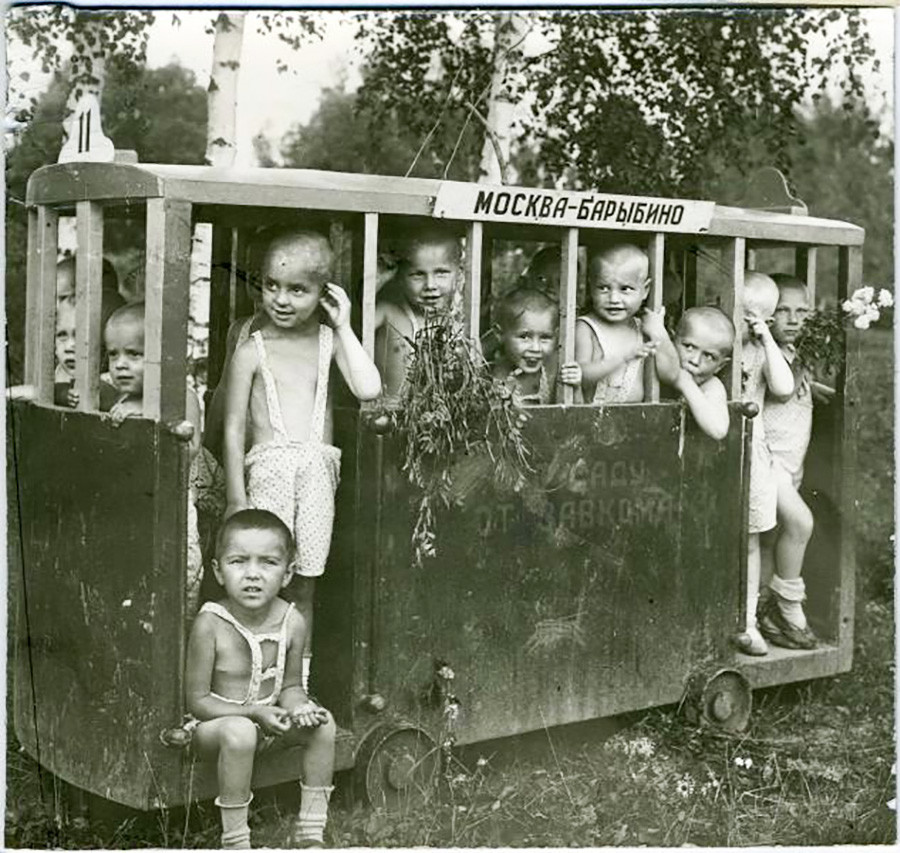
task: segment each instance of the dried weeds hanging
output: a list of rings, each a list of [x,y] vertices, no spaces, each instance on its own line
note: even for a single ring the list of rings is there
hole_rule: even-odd
[[[429,317],[411,344],[413,350],[399,410],[395,414],[397,427],[405,437],[403,469],[409,480],[421,493],[412,539],[415,563],[420,566],[424,558],[435,555],[435,530],[437,510],[462,503],[467,495],[487,477],[499,491],[519,491],[531,470],[528,460],[530,452],[522,431],[528,416],[515,404],[509,386],[492,378],[489,368],[474,343],[465,337],[461,328],[449,317]]]

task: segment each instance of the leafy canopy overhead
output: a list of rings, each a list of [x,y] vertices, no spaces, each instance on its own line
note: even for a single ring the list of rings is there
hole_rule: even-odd
[[[545,53],[527,58],[522,78],[509,84],[510,95],[531,108],[519,133],[519,146],[530,149],[535,173],[519,175],[522,183],[564,184],[568,187],[661,194],[696,194],[712,161],[745,164],[750,154],[789,170],[788,144],[796,132],[796,108],[826,85],[838,68],[845,69],[841,84],[846,96],[862,95],[860,69],[875,56],[857,10],[778,9],[701,11],[621,10],[527,12],[533,30],[551,46]],[[454,133],[436,133],[435,127],[452,126],[457,137],[478,137],[467,150],[479,151],[483,130],[471,119],[472,107],[483,110],[490,78],[492,16],[475,12],[383,13],[365,15],[359,37],[370,41],[372,49],[360,94],[361,108],[418,133],[438,167],[451,158]],[[470,154],[467,164],[472,178],[477,164]]]

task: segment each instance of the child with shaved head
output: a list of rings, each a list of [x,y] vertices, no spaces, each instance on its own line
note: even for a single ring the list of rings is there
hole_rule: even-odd
[[[671,370],[661,358],[658,367],[660,379],[672,385],[684,398],[698,426],[710,437],[721,441],[727,434],[729,426],[726,389],[717,375],[730,358],[735,336],[734,325],[720,308],[709,306],[688,308],[681,316],[677,327],[674,344],[679,361]]]
[[[590,310],[578,318],[576,325],[575,356],[581,367],[584,399],[596,404],[641,402],[644,396],[643,358],[656,353],[659,346],[671,350],[671,342],[665,334],[661,312],[653,312],[642,309],[650,288],[649,261],[646,253],[635,245],[620,242],[591,253],[588,265],[588,290]]]
[[[227,503],[226,516],[248,507],[269,510],[283,520],[296,538],[294,597],[308,626],[311,622],[314,579],[323,574],[331,540],[335,492],[339,477],[340,450],[332,445],[332,421],[328,387],[333,360],[351,391],[360,400],[374,399],[381,392],[380,374],[350,327],[350,302],[344,290],[330,282],[334,254],[326,237],[316,232],[294,228],[273,232],[263,253],[259,274],[265,323],[236,349],[228,370],[224,446]]]
[[[794,345],[811,310],[809,292],[806,284],[793,276],[775,273],[772,278],[778,286],[779,298],[772,325],[772,333],[794,374],[795,388],[789,397],[767,396],[763,418],[767,445],[773,459],[777,491],[777,528],[761,536],[762,577],[768,581],[770,595],[760,604],[759,629],[769,642],[786,648],[809,649],[816,647],[817,640],[807,622],[802,604],[805,599],[805,585],[802,574],[806,548],[813,532],[814,521],[811,511],[799,493],[805,457],[811,439],[814,397],[827,398],[834,390],[814,381],[809,371],[797,359]]]
[[[774,316],[779,299],[778,286],[770,277],[758,272],[746,271],[744,282],[744,320],[742,330],[742,351],[743,399],[757,404],[760,414],[753,423],[749,491],[746,627],[736,638],[737,647],[748,655],[765,655],[768,650],[757,624],[757,606],[761,573],[760,534],[776,526],[777,490],[772,458],[766,442],[764,411],[767,392],[780,397],[787,397],[793,392],[794,382],[791,370],[773,336],[768,324]]]
[[[449,314],[461,280],[462,250],[459,237],[443,225],[413,229],[401,235],[394,246],[397,264],[392,284],[396,292],[393,298],[380,295],[376,305],[375,359],[382,376],[386,397],[397,397],[404,385],[416,335],[423,329],[427,318]]]

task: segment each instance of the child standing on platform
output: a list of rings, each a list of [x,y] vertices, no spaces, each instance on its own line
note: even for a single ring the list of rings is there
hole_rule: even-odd
[[[226,516],[248,507],[271,510],[293,531],[296,543],[295,578],[291,593],[310,632],[315,578],[323,574],[331,543],[335,491],[339,480],[340,450],[332,445],[332,419],[328,389],[333,359],[352,393],[360,400],[375,399],[382,389],[378,371],[350,327],[350,300],[341,288],[329,282],[334,257],[327,238],[319,233],[294,228],[274,233],[262,259],[260,278],[265,325],[236,349],[227,376],[224,454],[227,500]]]
[[[758,272],[746,271],[744,286],[744,321],[742,331],[742,356],[743,400],[756,403],[760,411],[753,424],[750,472],[749,497],[746,621],[745,630],[737,635],[736,644],[741,651],[750,655],[766,655],[768,648],[757,626],[757,606],[761,575],[760,534],[775,527],[776,521],[777,491],[772,459],[766,441],[764,413],[767,392],[777,396],[788,396],[793,392],[794,383],[791,371],[770,331],[768,323],[774,315],[779,298],[778,286],[770,277]]]

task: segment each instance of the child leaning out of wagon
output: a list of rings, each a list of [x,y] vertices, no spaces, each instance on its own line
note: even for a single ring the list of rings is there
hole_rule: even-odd
[[[643,359],[663,348],[672,363],[678,358],[664,328],[662,309],[655,311],[642,307],[650,288],[649,260],[645,252],[633,244],[619,243],[591,252],[588,264],[588,295],[590,310],[578,318],[576,325],[575,356],[582,369],[582,384],[585,400],[596,404],[641,402],[644,396]]]
[[[405,381],[416,335],[424,326],[427,317],[450,314],[461,277],[462,251],[459,238],[445,227],[431,226],[403,234],[395,249],[397,268],[392,280],[393,295],[380,295],[376,305],[375,360],[382,378],[385,397],[397,398]]]
[[[742,333],[742,396],[744,400],[754,402],[760,409],[753,425],[750,470],[749,497],[746,622],[745,629],[735,639],[737,647],[748,655],[764,655],[769,650],[757,626],[757,606],[761,576],[760,534],[776,526],[777,489],[773,461],[766,440],[764,414],[766,393],[785,398],[793,392],[794,382],[791,370],[771,332],[768,324],[773,318],[779,299],[778,287],[770,277],[758,272],[746,271],[743,290],[744,318]]]
[[[710,437],[720,441],[727,435],[729,424],[726,389],[716,374],[729,362],[735,336],[735,330],[732,322],[722,310],[713,306],[688,308],[680,317],[676,330],[674,344],[678,359],[672,361],[667,347],[661,347],[657,354],[657,371],[661,381],[673,387],[684,399],[697,425]],[[654,334],[667,334],[655,328],[648,330],[648,326],[663,322],[658,314],[652,314],[645,320],[644,329]]]
[[[332,786],[335,726],[329,712],[310,700],[302,686],[302,661],[307,629],[305,619],[279,594],[290,580],[295,546],[289,530],[278,517],[265,510],[246,509],[230,515],[218,532],[213,570],[225,593],[221,601],[204,603],[191,629],[186,660],[185,687],[192,751],[200,758],[216,762],[218,783],[217,805],[220,811],[223,849],[250,848],[248,809],[252,799],[251,782],[255,757],[262,749],[303,744],[300,810],[294,822],[291,843],[303,847],[321,847]]]
[[[334,254],[326,237],[316,232],[291,228],[273,232],[261,259],[260,280],[265,324],[234,351],[227,379],[224,449],[227,502],[226,515],[250,507],[269,510],[279,517],[295,535],[295,576],[290,592],[311,632],[314,580],[323,574],[331,543],[335,491],[339,481],[340,450],[332,444],[332,419],[329,385],[333,360],[356,399],[373,400],[382,390],[378,371],[350,327],[350,301],[342,289],[330,281]]]
[[[767,394],[763,418],[767,445],[773,460],[777,489],[777,528],[760,535],[762,575],[768,582],[769,595],[760,600],[759,628],[764,637],[773,644],[787,648],[812,649],[818,641],[808,625],[802,604],[805,598],[805,584],[801,576],[806,548],[813,531],[813,515],[798,491],[803,479],[803,466],[811,435],[814,398],[826,401],[834,394],[833,389],[814,381],[809,371],[797,359],[794,345],[810,312],[810,301],[807,286],[795,277],[775,273],[772,278],[778,286],[779,298],[771,328],[772,334],[793,372],[794,390],[788,397]]]
[[[518,288],[505,295],[498,304],[496,321],[500,344],[492,369],[493,376],[504,381],[510,386],[516,399],[522,404],[548,404],[556,401],[557,362],[557,340],[559,320],[558,305],[543,291],[530,288]],[[558,373],[560,382],[575,387],[580,393],[581,369],[577,361],[561,365]]]
[[[128,417],[142,417],[144,388],[144,331],[145,311],[143,303],[130,303],[114,311],[107,322],[104,331],[104,340],[109,360],[109,376],[118,396],[108,415],[114,425],[119,425]],[[185,417],[194,429],[190,440],[191,480],[188,502],[187,541],[187,574],[185,588],[185,611],[188,621],[196,614],[203,571],[203,563],[197,519],[196,469],[202,464],[200,404],[196,394],[189,386],[185,388]]]

